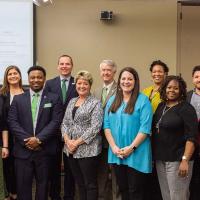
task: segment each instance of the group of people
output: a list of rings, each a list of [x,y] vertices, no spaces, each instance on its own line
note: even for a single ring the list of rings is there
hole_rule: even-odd
[[[111,60],[103,60],[100,65],[100,75],[103,82],[102,86],[91,91],[93,80],[91,73],[84,70],[78,72],[75,77],[71,76],[73,65],[72,57],[68,55],[61,55],[58,60],[58,68],[59,76],[46,81],[46,70],[40,66],[34,66],[29,68],[28,72],[29,88],[22,88],[22,78],[19,68],[15,66],[9,66],[5,72],[3,85],[0,91],[0,126],[2,134],[2,173],[0,177],[4,187],[4,192],[2,199],[11,200],[15,199],[22,200],[32,200],[32,188],[33,178],[35,178],[36,186],[35,200],[47,200],[48,196],[53,200],[61,200],[61,167],[64,163],[64,195],[63,200],[74,200],[77,186],[79,200],[86,200],[188,200],[195,200],[199,198],[198,184],[200,183],[199,151],[198,147],[199,141],[200,97],[200,66],[194,67],[192,74],[195,89],[187,93],[185,80],[178,76],[168,76],[169,69],[165,63],[159,60],[153,61],[150,67],[153,85],[140,92],[140,80],[137,71],[132,67],[126,67],[121,70],[117,81],[114,80],[117,68],[116,64]]]

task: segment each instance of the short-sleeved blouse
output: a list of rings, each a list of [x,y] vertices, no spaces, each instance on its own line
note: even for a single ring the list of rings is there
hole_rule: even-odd
[[[124,101],[115,113],[108,112],[111,105],[114,99],[114,96],[110,98],[106,106],[104,118],[104,129],[110,129],[112,135],[115,141],[116,145],[120,148],[130,145],[137,135],[139,133],[150,134],[151,130],[152,116],[152,108],[150,103],[147,97],[143,94],[139,94],[135,106],[133,114],[128,114],[124,112],[127,104]],[[139,171],[145,173],[150,173],[152,169],[152,157],[151,148],[150,137],[147,137],[132,154],[130,154],[127,158],[121,159],[114,154],[109,146],[108,153],[108,163],[121,165],[126,165]]]

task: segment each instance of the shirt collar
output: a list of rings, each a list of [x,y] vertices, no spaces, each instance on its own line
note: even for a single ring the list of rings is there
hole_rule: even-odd
[[[114,79],[110,84],[106,85],[104,82],[103,88],[107,88],[109,92],[114,82]]]
[[[69,81],[71,77],[71,76],[66,77],[61,75],[60,74],[60,79],[61,81],[65,79],[67,81]]]
[[[36,92],[34,92],[30,87],[30,94],[32,98],[34,94],[36,94],[36,93]],[[44,89],[40,90],[41,91],[37,92],[38,95],[39,94],[41,96],[42,96],[43,90]]]
[[[200,96],[197,92],[196,94],[196,88],[194,88],[193,93],[194,94],[198,96]]]

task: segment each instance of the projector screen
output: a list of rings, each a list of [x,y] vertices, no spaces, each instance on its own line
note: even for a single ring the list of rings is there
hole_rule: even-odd
[[[1,71],[0,76],[0,85],[3,81],[4,72],[7,66],[11,65],[15,65],[19,67],[21,71],[22,75],[23,84],[28,84],[27,71],[28,68],[33,65],[33,5],[32,0],[0,0],[0,67]]]

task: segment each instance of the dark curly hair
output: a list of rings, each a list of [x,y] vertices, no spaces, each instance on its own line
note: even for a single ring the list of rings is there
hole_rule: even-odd
[[[46,76],[46,70],[41,66],[36,65],[31,67],[30,67],[27,72],[28,74],[29,75],[31,71],[33,71],[37,70],[42,72],[45,78]]]
[[[170,81],[174,80],[174,81],[178,82],[179,88],[179,92],[180,90],[178,101],[185,101],[186,99],[187,87],[186,83],[183,79],[183,78],[179,76],[169,75],[171,76],[167,76],[162,85],[160,89],[160,95],[161,99],[165,102],[167,101],[166,89]]]
[[[160,60],[155,60],[155,62],[154,60],[150,66],[149,70],[152,72],[154,66],[156,65],[160,65],[163,69],[165,73],[168,73],[169,72],[169,68],[168,68],[167,64],[166,64]]]

